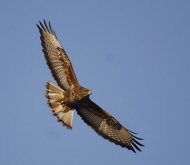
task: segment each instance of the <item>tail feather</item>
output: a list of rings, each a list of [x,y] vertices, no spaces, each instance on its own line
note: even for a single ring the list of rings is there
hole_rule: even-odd
[[[62,122],[62,125],[67,127],[67,128],[71,129],[72,127],[73,116],[74,110],[64,104],[65,97],[66,93],[67,92],[61,89],[62,88],[57,87],[49,82],[47,82],[46,85],[46,96],[48,100],[48,103],[52,110],[53,115],[57,116],[58,120],[58,121]]]

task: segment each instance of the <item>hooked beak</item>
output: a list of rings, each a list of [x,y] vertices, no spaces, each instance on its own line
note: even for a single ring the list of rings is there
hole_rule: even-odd
[[[92,91],[89,90],[88,93],[90,96],[92,93]]]

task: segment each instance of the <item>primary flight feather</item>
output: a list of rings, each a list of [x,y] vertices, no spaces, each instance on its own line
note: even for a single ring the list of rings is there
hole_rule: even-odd
[[[59,86],[58,87],[49,82],[46,83],[46,96],[48,100],[48,103],[52,110],[52,112],[62,124],[68,128],[72,129],[72,124],[74,109],[80,115],[83,121],[87,124],[101,136],[110,141],[116,144],[126,148],[135,152],[137,150],[141,151],[140,146],[144,146],[138,141],[143,139],[134,136],[135,133],[122,126],[116,119],[96,104],[89,98],[91,91],[85,88],[80,86],[75,74],[71,63],[65,51],[60,44],[54,30],[53,30],[49,21],[48,25],[44,19],[44,23],[40,22],[37,24],[40,34],[41,43],[46,61],[53,76]]]

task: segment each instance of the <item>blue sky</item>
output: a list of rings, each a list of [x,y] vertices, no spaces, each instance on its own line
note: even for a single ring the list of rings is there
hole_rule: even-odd
[[[84,0],[78,1],[60,1],[38,0],[28,1],[21,0],[15,1],[8,1],[2,0],[0,4],[0,37],[1,52],[0,59],[0,73],[1,77],[0,86],[1,113],[0,118],[0,164],[11,165],[28,164],[26,165],[79,164],[131,164],[135,165],[144,164],[152,164],[156,165],[165,164],[180,164],[189,165],[190,129],[190,75],[190,1],[164,0],[157,1],[153,0],[138,1],[127,0],[113,1],[115,0],[91,1]],[[42,52],[36,23],[44,18],[51,21],[61,43],[67,52],[71,60],[78,79],[81,85],[92,90],[93,94],[91,99],[118,119],[123,125],[139,134],[143,139],[144,149],[136,154],[113,144],[101,138],[83,122],[77,114],[74,115],[74,124],[72,132],[61,126],[51,114],[50,109],[46,103],[44,83],[48,81],[55,83],[45,62]]]

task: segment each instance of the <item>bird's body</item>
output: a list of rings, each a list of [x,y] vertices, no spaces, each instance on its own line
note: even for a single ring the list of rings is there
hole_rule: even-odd
[[[61,46],[55,33],[52,28],[49,22],[48,26],[45,20],[43,25],[40,21],[40,25],[37,25],[41,35],[41,40],[44,54],[47,63],[55,80],[58,83],[59,87],[47,82],[46,87],[46,96],[48,99],[48,103],[52,110],[53,115],[57,116],[58,121],[62,122],[62,124],[68,128],[72,128],[72,123],[74,110],[76,110],[83,120],[86,123],[99,134],[99,135],[112,142],[135,152],[135,149],[140,150],[139,146],[144,146],[136,140],[143,140],[133,135],[136,133],[130,131],[124,127],[112,116],[88,98],[90,97],[91,91],[87,89],[80,86],[77,79],[75,74],[71,63],[65,51]]]

